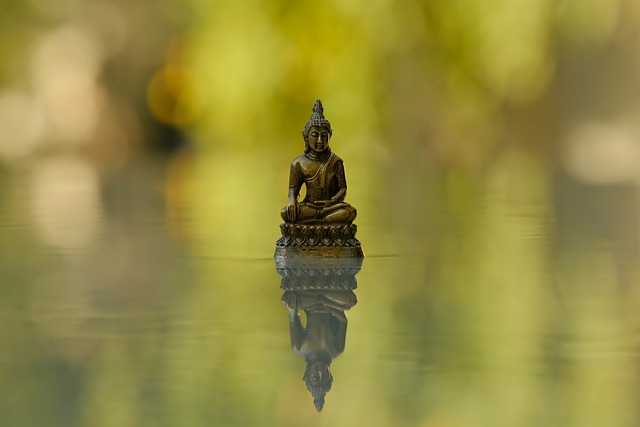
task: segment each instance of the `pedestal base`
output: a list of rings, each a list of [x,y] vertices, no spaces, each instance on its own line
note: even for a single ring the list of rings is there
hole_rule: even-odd
[[[281,277],[281,288],[286,291],[333,291],[337,290],[346,291],[356,289],[357,283],[355,276],[360,270],[363,263],[363,257],[337,258],[312,258],[284,257],[278,258],[276,255],[276,270]]]
[[[274,257],[276,260],[296,257],[333,258],[363,258],[364,254],[362,249],[360,246],[354,247],[317,247],[303,246],[281,247],[277,246],[275,252]]]
[[[285,223],[280,225],[282,236],[276,243],[276,250],[274,256],[276,260],[294,257],[333,258],[363,258],[364,254],[360,243],[355,237],[357,226],[353,224],[340,224],[310,225]]]

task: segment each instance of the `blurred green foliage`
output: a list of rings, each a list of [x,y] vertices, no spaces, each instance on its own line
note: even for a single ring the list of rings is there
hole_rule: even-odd
[[[366,425],[375,426],[630,426],[638,423],[637,278],[638,236],[636,131],[640,4],[637,0],[345,1],[204,1],[0,0],[0,319],[0,426],[43,426]],[[331,365],[336,380],[319,417],[301,380],[305,363],[290,352],[287,319],[271,257],[278,232],[279,210],[286,202],[288,162],[303,151],[302,129],[316,97],[322,99],[334,130],[332,148],[345,160],[349,189],[348,201],[358,208],[359,237],[368,257],[359,275],[358,304],[350,313],[346,352]]]

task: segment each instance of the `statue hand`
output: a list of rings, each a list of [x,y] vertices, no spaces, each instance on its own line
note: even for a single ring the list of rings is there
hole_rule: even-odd
[[[338,193],[333,196],[330,200],[332,203],[336,203],[341,202],[343,201],[346,195],[346,189],[344,188],[342,189],[340,189]]]
[[[299,302],[296,293],[288,291],[282,295],[281,300],[283,304],[287,306],[288,309],[293,311],[297,311],[299,306]]]
[[[297,219],[299,212],[299,205],[297,201],[292,202],[294,203],[289,203],[287,206],[287,212],[286,217],[287,215],[287,220],[291,221],[295,221]]]
[[[314,201],[313,204],[315,207],[319,207],[319,208],[328,206],[333,203],[329,200],[317,200],[319,201]]]

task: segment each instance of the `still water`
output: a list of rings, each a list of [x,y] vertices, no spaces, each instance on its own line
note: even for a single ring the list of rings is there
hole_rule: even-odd
[[[22,169],[1,172],[0,200],[0,426],[132,426],[333,426],[512,427],[516,426],[617,427],[640,426],[640,352],[638,346],[637,212],[635,187],[596,187],[573,181],[559,171],[521,153],[506,155],[481,177],[439,169],[401,169],[390,160],[344,155],[350,187],[348,201],[358,208],[359,237],[366,255],[363,265],[346,272],[322,271],[335,288],[330,292],[298,288],[299,282],[283,280],[272,257],[278,235],[279,210],[286,202],[287,165],[292,153],[221,153],[142,162],[116,174],[100,173],[76,158],[49,159]],[[330,347],[335,358],[329,363],[333,382],[319,414],[303,379],[305,360],[291,345],[305,340],[305,327],[315,330],[315,345]],[[304,311],[320,301],[327,307],[322,317]],[[296,277],[311,281],[308,271],[298,271]]]

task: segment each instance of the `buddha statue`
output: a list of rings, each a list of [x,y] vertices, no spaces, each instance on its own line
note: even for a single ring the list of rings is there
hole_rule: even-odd
[[[344,223],[352,223],[357,213],[356,209],[344,201],[347,189],[344,167],[342,159],[332,152],[329,145],[332,134],[332,129],[329,121],[325,118],[322,104],[319,98],[314,104],[313,113],[302,132],[305,143],[304,153],[293,160],[290,171],[288,196],[289,204],[281,210],[281,216],[287,222],[305,224]],[[302,202],[297,201],[303,184],[306,188],[306,196]]]
[[[355,238],[356,226],[352,224],[357,214],[356,209],[344,200],[347,192],[347,187],[343,160],[330,150],[329,144],[332,134],[331,124],[325,117],[322,103],[318,98],[313,107],[313,112],[302,133],[305,143],[304,153],[293,160],[290,169],[288,197],[290,202],[281,210],[281,216],[285,223],[281,225],[282,238],[277,241],[276,257],[286,255],[284,248],[298,247],[289,251],[289,255],[308,255],[326,257],[364,257],[359,241]],[[298,201],[303,184],[307,193],[302,201]]]

